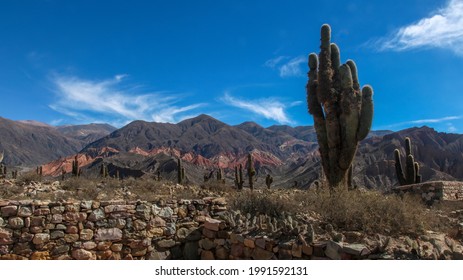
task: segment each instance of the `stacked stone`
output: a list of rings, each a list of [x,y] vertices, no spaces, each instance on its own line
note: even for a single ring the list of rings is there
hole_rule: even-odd
[[[88,201],[59,203],[34,201],[0,201],[0,258],[5,259],[147,259],[181,258],[185,255],[192,258],[191,250],[194,245],[184,243],[197,242],[201,238],[201,234],[198,230],[200,224],[194,220],[196,216],[208,215],[212,207],[218,205],[211,201],[207,202],[203,200],[182,200],[153,203],[141,201]]]
[[[448,200],[452,201],[459,200],[463,200],[463,182],[445,181],[432,181],[423,183],[409,185],[396,187],[392,190],[399,193],[411,193],[416,194],[421,196],[424,202],[431,204],[439,200]]]

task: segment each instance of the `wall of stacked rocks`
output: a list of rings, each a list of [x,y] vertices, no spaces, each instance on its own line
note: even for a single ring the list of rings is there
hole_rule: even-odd
[[[313,238],[307,230],[307,226],[298,226],[296,222],[276,221],[272,222],[268,217],[251,217],[227,210],[225,199],[212,197],[195,200],[177,200],[152,202],[140,201],[83,201],[61,202],[37,201],[0,201],[0,259],[23,259],[44,260],[48,259],[67,260],[73,259],[82,260],[107,259],[111,260],[128,259],[144,259],[153,260],[176,259],[276,259],[363,258],[370,253],[364,245],[356,244],[342,246],[334,242],[312,243]],[[281,235],[282,230],[288,231]]]

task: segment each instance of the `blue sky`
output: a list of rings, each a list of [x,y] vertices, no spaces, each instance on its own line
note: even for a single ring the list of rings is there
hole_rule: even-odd
[[[229,124],[238,124],[244,121],[254,121],[264,126],[275,124],[310,125],[314,122],[307,112],[305,92],[308,53],[319,52],[319,29],[324,22],[332,26],[332,39],[340,47],[342,60],[354,59],[358,66],[360,83],[373,85],[375,112],[373,128],[397,130],[413,126],[429,125],[439,131],[463,133],[463,0],[438,1],[434,0],[364,1],[178,1],[44,1],[0,1],[0,73],[1,117],[17,120],[31,119],[55,125],[96,122],[107,122],[119,127],[135,119],[164,122],[174,122],[203,113],[209,114]]]

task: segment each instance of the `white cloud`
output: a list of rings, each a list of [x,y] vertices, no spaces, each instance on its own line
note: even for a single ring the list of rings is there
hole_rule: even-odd
[[[463,55],[463,0],[450,0],[445,7],[432,12],[430,16],[422,19],[410,25],[399,28],[395,33],[388,37],[380,39],[376,42],[380,50],[390,50],[401,51],[419,48],[442,48],[449,49],[458,55]]]
[[[84,121],[89,122],[96,118],[105,119],[110,123],[115,125],[128,123],[133,120],[162,120],[168,122],[175,122],[182,118],[181,113],[195,109],[204,104],[195,104],[187,106],[178,106],[179,95],[166,92],[141,93],[137,87],[128,88],[121,85],[122,81],[127,75],[117,75],[112,79],[100,81],[87,80],[76,77],[62,76],[56,76],[52,78],[57,99],[54,103],[49,105],[49,107],[78,121]]]
[[[284,78],[287,77],[296,77],[303,76],[304,71],[302,69],[300,65],[306,63],[306,58],[303,56],[298,56],[291,59],[287,56],[280,56],[267,60],[263,65],[267,67],[273,69],[278,69],[280,77]]]
[[[264,66],[274,69],[278,65],[284,60],[288,58],[287,56],[278,56],[278,57],[267,60],[264,64]]]
[[[289,124],[293,123],[286,114],[285,110],[288,106],[272,98],[266,98],[257,100],[247,101],[240,98],[236,98],[230,95],[229,92],[225,92],[222,101],[229,105],[247,110],[264,117],[264,118],[274,120],[281,124]]]
[[[391,128],[396,127],[407,125],[411,125],[428,124],[432,123],[432,124],[445,122],[447,121],[454,120],[458,120],[463,118],[463,116],[446,116],[446,117],[430,119],[422,119],[409,121],[393,124],[387,126],[387,128]]]
[[[453,132],[457,132],[458,129],[451,123],[448,123],[447,126],[447,131],[453,133]]]
[[[306,62],[306,58],[303,56],[299,56],[292,59],[286,63],[282,65],[281,65],[279,69],[280,77],[284,77],[303,76],[303,72],[300,65]]]

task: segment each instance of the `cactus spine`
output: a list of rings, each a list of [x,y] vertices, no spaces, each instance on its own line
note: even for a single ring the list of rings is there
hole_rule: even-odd
[[[239,191],[240,190],[243,188],[244,181],[243,178],[242,166],[240,163],[239,167],[239,171],[237,166],[235,166],[235,183]]]
[[[405,140],[405,153],[406,151],[405,158],[406,156],[405,162],[406,166],[405,167],[405,174],[402,167],[400,151],[397,149],[394,150],[395,161],[395,165],[397,177],[400,185],[406,185],[418,183],[421,183],[422,178],[419,172],[419,166],[418,162],[415,162],[412,154],[411,153],[411,142],[410,138],[406,137]]]
[[[256,173],[256,172],[253,165],[252,156],[250,152],[248,155],[248,164],[247,162],[248,172],[249,186],[251,190],[252,191],[254,187],[253,183],[254,181],[254,177]]]
[[[273,178],[269,173],[266,177],[266,184],[268,189],[270,189],[271,185],[273,182]]]
[[[352,164],[357,148],[358,142],[364,139],[370,131],[373,117],[373,103],[372,99],[373,91],[370,86],[364,86],[361,91],[355,63],[351,60],[341,65],[340,52],[336,44],[330,43],[331,31],[330,26],[326,24],[321,27],[321,50],[319,55],[312,52],[309,56],[308,67],[309,65],[307,92],[308,111],[313,117],[323,169],[331,189],[341,186],[345,187],[347,183],[347,173]]]

